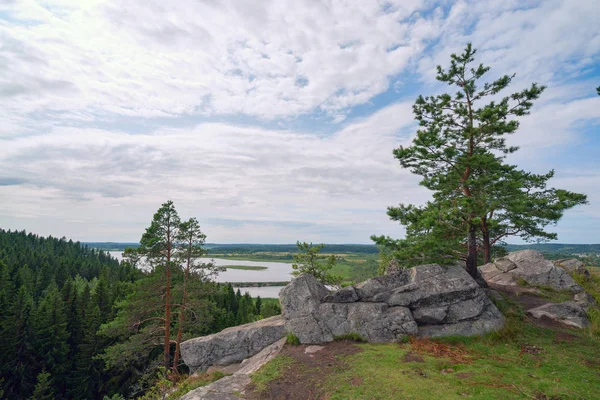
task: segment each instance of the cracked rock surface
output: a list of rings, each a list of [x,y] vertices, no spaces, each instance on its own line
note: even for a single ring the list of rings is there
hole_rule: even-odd
[[[431,337],[453,335],[477,335],[501,328],[505,319],[475,281],[462,267],[443,267],[434,263],[396,271],[332,293],[312,275],[305,274],[296,278],[280,292],[280,301],[287,331],[296,335],[302,344],[317,344],[329,342],[340,336],[356,334],[371,342],[390,342],[397,341],[408,335],[415,335]]]

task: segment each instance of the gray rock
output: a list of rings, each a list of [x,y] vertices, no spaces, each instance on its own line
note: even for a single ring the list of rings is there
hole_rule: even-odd
[[[504,317],[494,305],[490,302],[482,313],[476,319],[465,320],[450,324],[428,325],[419,326],[418,336],[423,337],[464,336],[475,336],[501,329],[504,324]]]
[[[535,318],[547,317],[553,320],[561,323],[565,325],[577,328],[585,328],[590,323],[584,310],[580,305],[575,302],[569,301],[570,302],[556,303],[549,303],[533,309],[529,310],[526,312]]]
[[[473,319],[481,314],[488,305],[489,307],[490,301],[483,291],[475,297],[467,299],[449,306],[447,312],[446,318],[444,320],[445,323],[455,323],[464,320]]]
[[[353,286],[348,286],[332,293],[328,295],[323,298],[323,302],[346,303],[354,302],[358,301],[358,296]]]
[[[546,260],[540,252],[533,250],[524,250],[511,253],[507,256],[497,260],[493,263],[489,263],[479,268],[481,273],[488,284],[492,284],[506,286],[516,286],[520,280],[521,280],[532,286],[541,286],[550,287],[556,290],[566,290],[576,293],[583,291],[583,288],[575,282],[565,269],[556,266],[552,261]]]
[[[503,272],[507,272],[517,268],[517,266],[514,262],[507,258],[503,257],[496,260],[495,260],[493,264],[501,271]]]
[[[256,354],[269,345],[286,336],[285,321],[280,315],[248,324],[229,328],[218,333],[185,341],[181,345],[181,357],[193,373],[198,369],[203,370],[212,365],[229,365],[240,361]]]
[[[598,305],[594,297],[588,293],[584,291],[585,292],[576,293],[574,296],[574,301],[579,305],[585,310],[587,311],[590,307],[597,307]]]
[[[448,310],[448,306],[441,306],[443,307],[438,307],[420,308],[413,311],[413,316],[416,322],[420,325],[427,325],[440,324],[445,318],[447,314]]]
[[[392,306],[406,306],[412,309],[427,307],[448,305],[466,300],[473,297],[482,292],[481,288],[465,270],[456,266],[443,268],[443,272],[438,274],[431,274],[415,273],[415,282],[412,281],[408,291],[405,285],[390,292],[380,294],[375,296],[374,300],[379,301],[383,301]]]
[[[563,259],[555,261],[554,264],[564,269],[570,273],[577,273],[583,275],[587,278],[591,276],[590,272],[586,269],[584,263],[577,259]]]
[[[326,338],[330,335],[334,337],[341,336],[351,333],[356,333],[371,342],[385,342],[396,341],[407,335],[416,334],[417,326],[410,311],[403,307],[390,307],[384,303],[362,302],[358,303],[325,303],[320,306],[318,312],[315,316]]]
[[[308,316],[296,318],[288,319],[285,326],[287,331],[292,333],[298,337],[300,343],[307,344],[320,344],[329,342],[333,340],[335,336],[329,331],[324,331],[314,315],[308,315]]]
[[[435,336],[465,332],[470,335],[487,332],[503,325],[503,317],[487,297],[484,291],[461,266],[445,267],[435,264],[430,264],[402,270],[368,280],[352,287],[345,288],[321,297],[321,290],[307,290],[306,287],[315,287],[314,283],[307,285],[307,279],[294,279],[282,293],[280,298],[286,323],[286,329],[296,335],[302,344],[321,344],[350,333],[356,333],[371,342],[385,342],[396,341],[407,335],[421,334],[420,326],[433,326],[427,333]],[[290,306],[304,301],[309,306]],[[312,298],[306,297],[312,292],[318,293]]]
[[[239,400],[238,394],[243,395],[247,386],[251,381],[250,375],[276,356],[284,346],[285,342],[285,338],[268,346],[258,353],[249,359],[244,360],[237,371],[233,375],[222,378],[206,386],[198,388],[189,392],[180,398],[180,400]]]
[[[279,297],[282,313],[286,319],[304,317],[312,314],[321,302],[322,299],[330,293],[328,289],[312,275],[308,274],[303,274],[298,277],[294,278],[290,283],[280,291]]]

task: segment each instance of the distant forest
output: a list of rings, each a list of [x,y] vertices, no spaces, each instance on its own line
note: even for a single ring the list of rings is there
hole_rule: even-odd
[[[15,399],[97,399],[118,394],[128,397],[142,396],[155,379],[156,367],[161,354],[161,345],[153,345],[152,325],[142,326],[137,312],[150,313],[158,303],[162,304],[160,273],[140,270],[125,262],[120,262],[101,249],[69,240],[40,236],[22,231],[7,231],[0,229],[0,398]],[[189,338],[209,334],[236,325],[279,314],[281,308],[274,302],[265,302],[236,290],[232,286],[197,280],[187,290],[194,294],[189,300],[195,307],[183,326],[183,338]],[[179,301],[182,271],[174,269],[172,289],[175,303]],[[180,320],[173,318],[174,333]],[[182,364],[179,372],[188,372]]]
[[[296,253],[298,249],[295,244],[222,244],[208,243],[204,246],[209,252],[221,254],[225,253],[250,254],[263,252],[286,253]],[[568,255],[577,254],[590,254],[588,253],[600,254],[600,244],[572,244],[550,243],[534,243],[521,245],[507,244],[503,246],[510,252],[526,249],[534,249],[546,254],[555,253],[559,253]],[[336,254],[351,253],[376,254],[378,250],[377,246],[368,244],[326,244],[323,252]],[[128,247],[138,247],[139,243],[107,242],[86,242],[85,244],[90,247],[107,251],[121,251]]]

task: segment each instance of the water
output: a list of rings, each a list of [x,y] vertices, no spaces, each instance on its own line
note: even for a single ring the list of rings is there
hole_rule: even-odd
[[[223,283],[229,282],[233,283],[242,282],[278,282],[289,281],[293,278],[291,274],[292,270],[291,263],[254,261],[202,258],[200,262],[207,262],[214,261],[216,266],[238,265],[243,266],[262,266],[268,268],[264,270],[250,270],[228,269],[217,276],[216,281]],[[276,298],[283,286],[271,286],[267,287],[240,287],[241,293],[249,292],[252,297],[260,296],[263,298]],[[111,251],[110,255],[122,261],[122,251]]]

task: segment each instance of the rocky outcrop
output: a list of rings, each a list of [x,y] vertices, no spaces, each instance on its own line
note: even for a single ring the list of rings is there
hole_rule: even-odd
[[[461,267],[443,267],[436,264],[430,264],[393,272],[332,293],[312,276],[306,274],[296,278],[279,293],[287,330],[297,336],[302,344],[316,344],[328,342],[337,337],[355,332],[370,342],[389,342],[399,340],[408,335],[433,336],[462,335],[476,335],[501,328],[505,319],[469,274]]]
[[[585,267],[584,263],[577,259],[563,259],[554,261],[555,265],[564,269],[571,274],[574,273],[580,274],[588,278],[591,276],[590,272]]]
[[[252,323],[229,328],[218,333],[185,341],[181,345],[181,352],[182,358],[191,371],[203,370],[213,365],[227,365],[239,362],[258,353],[264,348],[282,338],[286,335],[284,319],[279,315]]]
[[[582,292],[583,288],[575,282],[566,270],[554,264],[552,261],[546,260],[540,252],[533,250],[524,250],[511,253],[508,256],[498,259],[479,268],[487,284],[506,286],[516,286],[521,281],[533,286],[538,286],[549,287],[556,290],[566,290],[576,293]]]
[[[586,328],[590,323],[587,317],[586,313],[580,305],[572,301],[567,302],[559,303],[550,303],[528,310],[527,313],[535,318],[539,319],[545,317],[568,326],[579,328]]]
[[[276,356],[280,351],[285,343],[285,337],[266,347],[260,352],[249,359],[244,360],[237,371],[231,375],[225,377],[206,386],[198,388],[187,393],[179,400],[207,400],[211,399],[228,400],[239,400],[240,396],[244,394],[246,388],[251,381],[250,375]]]
[[[523,250],[511,253],[507,256],[485,265],[480,268],[481,273],[488,284],[500,290],[510,291],[507,287],[515,287],[522,283],[529,285],[528,292],[532,294],[541,293],[538,288],[549,288],[560,291],[567,291],[573,293],[573,300],[561,303],[554,303],[545,301],[525,311],[534,318],[547,318],[568,326],[578,328],[583,328],[589,324],[587,313],[590,307],[596,307],[597,303],[591,295],[585,292],[584,288],[575,282],[570,274],[577,273],[589,277],[590,273],[584,266],[582,262],[576,259],[566,259],[555,261],[546,260],[541,253],[534,250]]]

